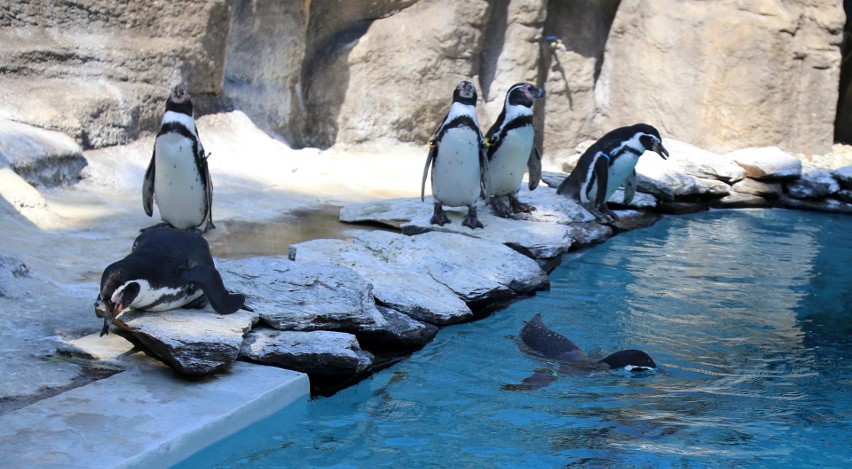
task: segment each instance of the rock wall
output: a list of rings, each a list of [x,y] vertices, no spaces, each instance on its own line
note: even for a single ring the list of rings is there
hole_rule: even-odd
[[[841,2],[834,0],[722,0],[711,2],[696,0],[573,0],[437,0],[343,1],[183,0],[172,2],[109,2],[101,0],[11,0],[0,7],[0,71],[0,117],[65,132],[87,149],[122,143],[156,129],[163,99],[171,86],[183,80],[196,98],[198,113],[240,108],[265,129],[296,147],[404,141],[424,143],[447,109],[452,88],[461,79],[472,79],[481,93],[480,124],[487,129],[499,113],[506,89],[515,82],[531,81],[549,90],[535,117],[548,159],[573,154],[575,145],[620,125],[644,120],[657,126],[665,135],[716,151],[752,146],[776,145],[790,152],[825,153],[831,148],[837,123],[848,121],[849,98],[838,111],[842,32],[846,17]]]

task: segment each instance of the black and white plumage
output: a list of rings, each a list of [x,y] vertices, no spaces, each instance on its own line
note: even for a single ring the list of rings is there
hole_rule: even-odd
[[[646,151],[655,151],[665,160],[668,156],[668,152],[663,146],[659,132],[651,125],[640,123],[632,126],[615,129],[606,134],[586,150],[581,156],[576,166],[569,176],[560,185],[556,193],[571,197],[595,216],[600,221],[609,222],[617,220],[617,216],[605,204],[621,184],[625,186],[624,204],[629,204],[635,195],[636,185],[636,176],[635,167],[640,156]]]
[[[199,229],[203,232],[215,227],[212,221],[212,185],[205,152],[198,135],[193,116],[193,105],[189,95],[182,87],[176,87],[168,98],[160,129],[155,140],[154,150],[143,180],[143,207],[148,217],[153,215],[153,203],[155,198],[163,223],[179,229]]]
[[[131,253],[123,259],[108,266],[102,274],[99,298],[95,305],[97,316],[105,318],[101,336],[107,334],[112,321],[130,308],[148,311],[163,311],[185,307],[203,307],[206,299],[217,313],[230,314],[240,309],[251,310],[245,303],[245,295],[228,292],[215,266],[207,241],[197,232],[180,230],[163,226],[145,230],[136,238]]]
[[[540,181],[541,175],[541,156],[534,144],[533,114],[532,109],[535,100],[545,96],[544,90],[527,83],[519,83],[512,86],[507,92],[502,110],[496,121],[486,133],[487,153],[489,164],[489,178],[491,186],[490,202],[497,215],[506,218],[511,218],[513,213],[533,211],[534,207],[520,202],[517,196],[525,170],[529,167],[529,190],[535,189]],[[499,197],[508,196],[511,208],[507,207]]]
[[[476,113],[477,93],[472,83],[463,80],[455,88],[450,109],[430,141],[430,148],[424,169],[421,187],[421,199],[424,200],[426,178],[431,168],[431,182],[434,201],[434,211],[430,223],[441,225],[451,222],[441,207],[445,205],[454,207],[467,206],[468,212],[463,221],[463,225],[472,229],[484,227],[477,217],[476,203],[480,196],[488,193],[487,170],[487,160],[484,150],[484,143]]]

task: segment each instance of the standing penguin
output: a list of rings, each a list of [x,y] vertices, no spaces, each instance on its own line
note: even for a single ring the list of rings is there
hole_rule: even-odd
[[[206,299],[218,314],[229,314],[241,309],[252,311],[246,304],[244,294],[230,293],[225,287],[211,255],[207,241],[198,232],[189,232],[162,226],[145,230],[136,238],[130,254],[123,259],[108,266],[102,274],[99,297],[95,305],[97,316],[105,318],[101,336],[106,335],[113,320],[130,308],[149,311],[163,311],[185,307],[203,307]]]
[[[478,219],[475,204],[482,194],[488,194],[487,171],[487,158],[484,151],[484,143],[476,113],[477,93],[472,83],[463,80],[456,87],[453,94],[453,100],[449,111],[429,142],[430,148],[424,169],[421,187],[421,200],[424,200],[426,178],[430,168],[434,208],[430,223],[441,225],[451,222],[443,210],[442,205],[468,207],[468,212],[463,221],[463,225],[472,229],[484,227]]]
[[[165,224],[180,229],[199,229],[203,232],[215,227],[212,221],[212,185],[208,168],[207,158],[200,140],[193,117],[193,106],[189,95],[182,87],[175,87],[166,102],[166,108],[159,131],[155,140],[154,150],[143,180],[143,207],[147,216],[152,216],[154,195],[162,219]]]
[[[491,185],[490,201],[497,215],[506,218],[511,218],[513,213],[533,211],[534,207],[520,202],[517,197],[525,169],[529,167],[529,190],[535,189],[540,181],[541,175],[541,156],[534,144],[534,135],[532,107],[534,100],[545,96],[544,90],[527,83],[520,83],[512,86],[507,92],[503,108],[497,120],[486,133],[487,153],[489,164],[489,178]],[[511,209],[500,200],[500,196],[508,196]]]
[[[615,191],[623,184],[625,185],[624,203],[630,203],[635,195],[636,185],[636,176],[635,167],[640,156],[646,151],[655,151],[665,160],[670,153],[663,147],[659,132],[651,125],[640,123],[632,126],[615,129],[606,134],[586,150],[581,156],[574,170],[559,186],[557,193],[569,196],[594,215],[599,221],[610,222],[618,219],[617,215],[607,207],[606,203]]]

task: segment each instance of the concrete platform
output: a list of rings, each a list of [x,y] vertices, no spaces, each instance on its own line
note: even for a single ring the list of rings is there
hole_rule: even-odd
[[[283,369],[236,362],[229,371],[204,380],[191,381],[181,377],[166,367],[141,367],[128,370],[23,408],[0,417],[0,454],[3,468],[61,467],[66,468],[103,468],[166,467],[176,463],[208,445],[282,409],[295,401],[309,399],[309,383],[307,375]]]

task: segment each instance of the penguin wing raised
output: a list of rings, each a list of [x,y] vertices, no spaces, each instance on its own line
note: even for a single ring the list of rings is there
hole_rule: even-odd
[[[427,177],[431,167],[435,164],[435,158],[437,155],[437,144],[433,138],[429,143],[429,150],[424,168],[421,185],[421,201],[425,201],[425,185]]]
[[[142,189],[143,203],[143,207],[145,212],[149,217],[153,215],[153,204],[154,190],[155,170],[156,148],[155,148],[144,176]]]
[[[225,287],[220,274],[214,267],[203,265],[197,265],[183,272],[181,279],[186,282],[198,285],[202,290],[207,298],[211,306],[218,314],[230,314],[242,309],[249,311],[254,311],[245,304],[246,297],[242,294],[229,292]]]
[[[541,180],[542,169],[541,154],[538,148],[534,144],[533,146],[527,163],[529,173],[528,190],[533,190],[537,188]]]

